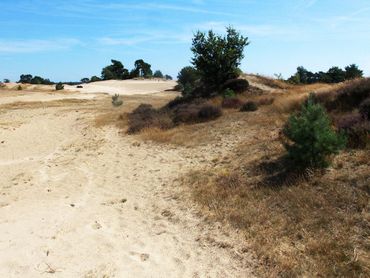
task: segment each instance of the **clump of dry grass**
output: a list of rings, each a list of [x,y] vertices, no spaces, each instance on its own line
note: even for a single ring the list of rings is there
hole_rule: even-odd
[[[272,88],[279,89],[288,89],[294,86],[282,80],[280,80],[273,78],[261,75],[251,75],[254,76],[260,83]]]
[[[336,160],[334,169],[321,176],[316,176],[307,181],[302,179],[293,185],[269,186],[262,183],[267,173],[262,172],[255,166],[266,160],[261,152],[260,157],[249,158],[254,149],[249,144],[242,157],[236,158],[237,163],[224,169],[192,172],[184,181],[190,186],[193,199],[200,205],[204,214],[211,219],[226,222],[236,229],[243,232],[247,241],[258,256],[261,263],[260,271],[263,275],[285,277],[311,276],[332,277],[367,277],[370,273],[369,263],[370,246],[367,240],[370,228],[369,215],[369,185],[370,175],[369,170],[370,162],[363,159],[368,153],[355,156],[345,153]]]

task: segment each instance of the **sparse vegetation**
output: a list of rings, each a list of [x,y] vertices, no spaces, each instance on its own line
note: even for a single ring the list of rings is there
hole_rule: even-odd
[[[56,84],[55,89],[58,90],[63,90],[64,89],[64,85],[60,82]]]
[[[242,105],[240,109],[241,112],[252,112],[258,110],[258,107],[256,103],[252,101],[248,101]]]
[[[112,105],[115,107],[121,106],[123,103],[123,101],[120,95],[118,94],[116,94],[112,96]]]

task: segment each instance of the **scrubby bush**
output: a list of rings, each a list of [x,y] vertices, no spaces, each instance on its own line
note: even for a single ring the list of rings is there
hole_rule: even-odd
[[[224,90],[229,89],[233,90],[236,94],[242,93],[248,90],[249,86],[249,82],[247,80],[243,79],[233,79],[226,81],[222,86],[222,87]]]
[[[340,109],[349,111],[359,107],[359,106],[365,99],[370,98],[370,77],[365,79],[356,80],[349,83],[337,91],[337,96],[335,102],[335,107]]]
[[[364,118],[370,121],[370,98],[365,99],[360,105],[359,110],[360,113],[363,117]]]
[[[342,115],[336,119],[336,124],[337,128],[345,133],[347,137],[347,147],[352,148],[365,148],[370,146],[370,122],[365,119],[362,114],[356,113],[350,113],[348,114]]]
[[[199,119],[202,121],[206,121],[213,120],[221,116],[222,115],[222,111],[220,107],[208,104],[205,104],[200,107],[198,114]]]
[[[240,109],[241,112],[250,112],[258,110],[258,106],[255,102],[251,101],[248,101],[244,103]]]
[[[64,85],[60,82],[56,84],[55,89],[58,90],[63,90],[64,89]]]
[[[257,105],[260,106],[267,105],[271,105],[274,101],[275,99],[272,97],[263,97],[265,98],[261,98],[257,100]]]
[[[284,145],[288,153],[288,158],[293,168],[326,168],[329,164],[328,156],[335,154],[345,146],[345,137],[341,134],[337,134],[333,129],[329,118],[323,106],[319,104],[315,104],[311,95],[307,102],[303,104],[300,113],[291,116],[283,130],[284,135],[290,140],[284,144]]]
[[[243,104],[243,102],[239,99],[235,97],[226,97],[228,98],[224,98],[222,102],[222,107],[224,108],[239,109]]]
[[[161,71],[160,70],[156,70],[153,75],[154,78],[163,78],[164,77]]]
[[[18,85],[17,88],[18,91],[23,89],[21,85]]]
[[[235,93],[232,89],[227,88],[223,91],[223,95],[226,99],[227,98],[235,97],[236,94]]]
[[[123,102],[119,94],[116,94],[112,96],[112,105],[116,107],[120,106],[124,103]]]
[[[147,104],[140,104],[132,113],[128,114],[128,123],[129,127],[127,131],[130,134],[136,133],[146,128],[153,128],[168,129],[174,126],[172,119],[171,119],[169,111],[165,109],[161,109],[159,110],[152,107],[154,106]]]

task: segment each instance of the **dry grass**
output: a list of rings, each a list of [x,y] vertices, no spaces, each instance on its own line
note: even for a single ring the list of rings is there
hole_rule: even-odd
[[[37,101],[21,102],[23,101],[9,103],[0,105],[0,108],[5,110],[12,109],[34,109],[45,108],[54,107],[69,106],[85,104],[86,103],[91,102],[91,100],[83,99],[60,99],[62,100],[42,101]]]
[[[285,90],[293,87],[294,86],[284,81],[269,77],[261,75],[251,75],[258,79],[259,83],[260,83],[269,87],[272,88]]]
[[[210,220],[222,221],[243,232],[247,241],[259,258],[261,275],[275,277],[368,277],[370,273],[369,257],[370,253],[369,234],[370,229],[369,198],[370,170],[369,151],[356,152],[356,154],[345,153],[335,159],[334,168],[322,175],[317,174],[308,181],[304,179],[284,180],[274,186],[268,186],[267,182],[277,169],[276,160],[282,153],[281,144],[275,140],[271,140],[261,132],[260,139],[242,144],[230,160],[234,162],[221,168],[193,172],[188,175],[184,182],[190,186],[193,199],[199,204],[202,211]]]

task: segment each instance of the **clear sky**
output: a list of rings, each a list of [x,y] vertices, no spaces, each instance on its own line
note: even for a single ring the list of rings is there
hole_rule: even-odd
[[[190,64],[191,53],[190,49],[192,36],[195,31],[212,29],[218,32],[223,32],[225,26],[232,25],[250,39],[251,43],[246,49],[242,67],[243,71],[268,75],[281,72],[285,78],[294,73],[297,66],[302,65],[311,71],[326,70],[332,66],[345,66],[354,62],[365,70],[365,75],[370,75],[370,0],[176,0],[172,1],[124,0],[0,0],[0,79],[7,78],[18,80],[20,74],[27,73],[44,77],[56,81],[76,81],[82,78],[100,74],[102,67],[110,63],[110,59],[117,59],[122,61],[126,68],[131,69],[135,60],[141,58],[150,63],[153,70],[158,69],[175,77],[182,67]]]

